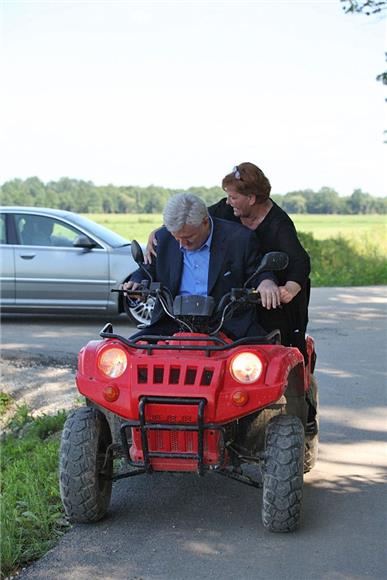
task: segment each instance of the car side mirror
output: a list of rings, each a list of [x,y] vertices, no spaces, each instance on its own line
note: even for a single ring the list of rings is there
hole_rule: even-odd
[[[144,263],[144,257],[142,249],[140,245],[136,240],[132,240],[131,245],[131,250],[132,256],[135,262],[140,265]]]
[[[80,248],[88,249],[90,250],[95,247],[96,247],[96,243],[90,238],[84,234],[80,234],[74,241],[73,243],[73,247]]]

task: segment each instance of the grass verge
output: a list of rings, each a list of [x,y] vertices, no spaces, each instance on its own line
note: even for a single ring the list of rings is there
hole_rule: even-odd
[[[25,406],[20,406],[16,411],[7,428],[7,434],[3,437],[1,459],[1,484],[0,488],[1,510],[1,578],[5,578],[42,555],[55,544],[68,526],[61,504],[58,482],[58,455],[60,435],[67,414],[62,410],[53,416],[44,415],[33,419]]]

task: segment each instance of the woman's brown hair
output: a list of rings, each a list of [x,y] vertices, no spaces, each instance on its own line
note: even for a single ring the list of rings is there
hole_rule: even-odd
[[[231,188],[241,195],[255,195],[257,203],[264,203],[269,198],[271,189],[271,184],[260,168],[249,162],[244,162],[234,167],[233,172],[225,176],[222,181],[222,189],[227,192],[227,188]]]

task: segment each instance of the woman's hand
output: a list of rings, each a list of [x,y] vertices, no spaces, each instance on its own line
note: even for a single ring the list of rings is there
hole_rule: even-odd
[[[268,309],[275,308],[280,305],[280,290],[276,283],[269,279],[266,279],[261,282],[257,288],[261,298],[261,303],[264,308]]]
[[[280,287],[279,289],[280,297],[281,302],[286,304],[290,302],[300,291],[301,290],[301,286],[296,282],[292,281],[287,281],[285,285]]]
[[[156,229],[152,231],[149,235],[145,251],[144,258],[144,263],[147,264],[151,264],[152,262],[152,257],[156,257],[157,255],[156,249],[155,249],[157,245],[156,232],[161,228],[156,228]]]

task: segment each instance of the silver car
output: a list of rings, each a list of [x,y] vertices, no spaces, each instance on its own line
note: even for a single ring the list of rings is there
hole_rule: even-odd
[[[0,207],[1,295],[0,305],[3,312],[45,312],[50,311],[75,313],[86,312],[95,314],[108,313],[119,313],[124,311],[123,296],[111,290],[119,287],[137,267],[131,255],[131,242],[106,228],[86,218],[71,212],[46,208],[14,207]],[[130,309],[130,314],[137,323],[149,324],[154,304],[151,299]]]

